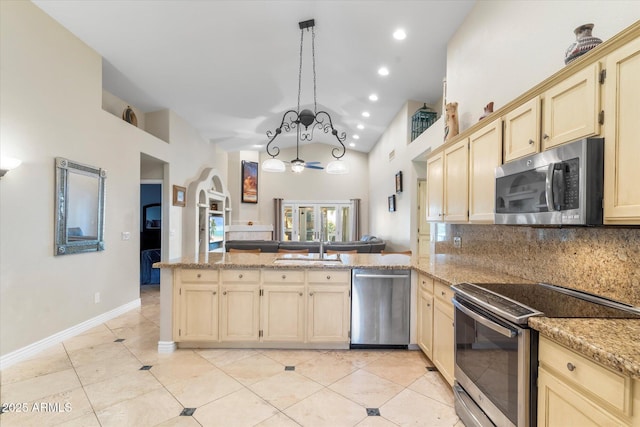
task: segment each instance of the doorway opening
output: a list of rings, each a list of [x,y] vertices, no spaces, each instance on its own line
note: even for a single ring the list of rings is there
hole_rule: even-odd
[[[160,284],[160,270],[152,268],[153,263],[161,261],[161,239],[162,217],[162,183],[154,183],[142,182],[140,188],[140,285]]]

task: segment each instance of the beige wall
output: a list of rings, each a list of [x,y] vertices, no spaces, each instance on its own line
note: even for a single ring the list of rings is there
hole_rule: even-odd
[[[123,121],[120,117],[102,109],[101,57],[29,1],[1,1],[0,6],[1,56],[0,91],[1,155],[20,158],[23,164],[3,177],[0,185],[0,356],[12,352],[138,299],[139,295],[139,202],[141,152],[166,163],[165,214],[172,236],[165,236],[168,247],[164,253],[180,257],[183,208],[170,206],[170,185],[175,184],[185,186],[206,167],[214,167],[226,173],[227,157],[201,138],[183,119],[171,112],[162,113],[169,121],[169,144]],[[107,169],[105,251],[54,257],[54,159],[58,156]],[[121,232],[131,232],[131,240],[121,241]],[[95,292],[101,293],[101,303],[94,304]]]

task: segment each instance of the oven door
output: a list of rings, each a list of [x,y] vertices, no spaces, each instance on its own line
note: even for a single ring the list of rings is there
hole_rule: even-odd
[[[459,387],[456,394],[466,394],[465,398],[457,402],[456,408],[470,407],[474,404],[478,406],[466,414],[458,414],[463,419],[468,419],[471,414],[479,408],[496,426],[532,426],[530,417],[535,415],[534,401],[530,401],[531,370],[530,343],[531,331],[500,319],[465,300],[457,298],[453,300],[455,308],[455,377]],[[475,421],[470,425],[485,425]]]

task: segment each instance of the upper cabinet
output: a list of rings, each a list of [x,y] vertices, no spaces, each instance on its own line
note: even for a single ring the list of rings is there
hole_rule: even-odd
[[[443,216],[444,178],[443,174],[444,170],[444,161],[443,152],[441,151],[429,157],[427,161],[427,186],[426,217],[427,221],[443,221]]]
[[[637,38],[608,55],[605,62],[606,76],[604,98],[606,117],[604,127],[605,149],[604,206],[604,223],[609,224],[640,224],[640,169],[637,164],[640,157],[640,145],[639,141],[640,121],[640,38]]]
[[[495,217],[495,168],[502,164],[502,119],[498,119],[472,134],[469,139],[469,222],[476,223],[494,223]]]
[[[427,221],[467,222],[468,218],[468,143],[465,139],[430,157],[427,162],[427,204],[426,209]]]
[[[541,105],[540,96],[537,96],[530,100],[505,115],[504,161],[506,162],[538,152],[540,149],[540,131]]]
[[[599,81],[600,63],[596,62],[564,80],[545,92],[543,100],[542,151],[564,143],[599,134],[600,128],[598,117],[600,112],[600,88]]]

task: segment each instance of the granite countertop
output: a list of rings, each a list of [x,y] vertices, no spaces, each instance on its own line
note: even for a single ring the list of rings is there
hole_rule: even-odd
[[[340,254],[342,262],[319,264],[318,254],[306,255],[274,253],[249,254],[245,253],[212,253],[193,258],[183,258],[166,262],[154,263],[155,268],[248,269],[255,268],[291,269],[309,268],[336,269],[370,268],[385,269],[412,269],[449,285],[465,282],[480,283],[534,283],[521,278],[504,274],[487,267],[480,267],[462,262],[455,257],[448,255],[437,255],[425,260],[401,254]],[[595,319],[534,317],[529,319],[529,326],[538,331],[541,335],[560,343],[616,371],[640,381],[640,319]],[[281,264],[273,262],[278,258],[287,258],[292,260],[305,258],[314,260]]]

